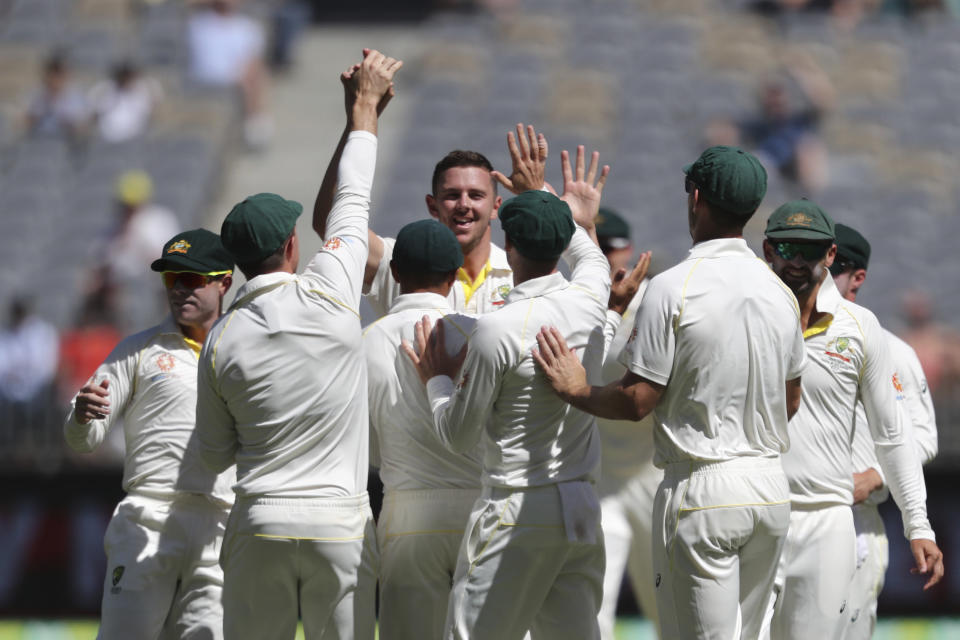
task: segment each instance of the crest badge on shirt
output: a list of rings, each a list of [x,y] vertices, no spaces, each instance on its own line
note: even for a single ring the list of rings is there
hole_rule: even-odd
[[[158,367],[162,372],[166,373],[172,370],[175,366],[175,360],[171,354],[167,353],[163,353],[158,357],[156,362]]]
[[[342,241],[340,237],[333,237],[327,240],[323,246],[323,249],[331,251],[339,249],[342,245]]]
[[[510,284],[503,284],[496,288],[491,295],[491,301],[494,306],[502,306],[506,301],[505,299],[511,290]]]

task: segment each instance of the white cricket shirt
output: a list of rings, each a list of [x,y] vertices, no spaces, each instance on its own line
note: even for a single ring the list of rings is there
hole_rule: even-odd
[[[504,250],[491,243],[489,260],[483,270],[473,282],[462,267],[457,271],[457,278],[447,298],[452,309],[476,315],[488,313],[497,309],[505,304],[507,294],[513,288],[513,272],[507,261]],[[381,238],[384,245],[384,251],[374,279],[365,294],[369,303],[379,318],[385,315],[400,292],[399,284],[393,278],[389,266],[395,241],[393,238]]]
[[[902,397],[908,417],[903,424],[906,437],[911,441],[922,464],[927,464],[937,455],[938,443],[934,407],[921,364],[914,350],[905,342],[894,334],[884,329],[893,362],[902,391],[897,394]],[[882,474],[872,438],[866,422],[866,416],[862,402],[858,402],[856,407],[853,449],[853,468],[856,473],[872,468]],[[885,484],[881,488],[872,492],[865,502],[872,505],[878,505],[887,499],[889,491]]]
[[[367,251],[367,218],[376,157],[377,139],[370,132],[356,131],[350,133],[340,164],[337,191],[328,222],[326,242],[302,274],[272,273],[256,276],[242,287],[229,311],[213,326],[201,354],[197,406],[198,434],[204,461],[213,469],[223,468],[236,460],[238,481],[234,489],[238,496],[339,497],[358,495],[366,490],[368,450],[367,380],[358,310]]]
[[[160,498],[172,498],[181,492],[207,495],[227,504],[233,503],[233,493],[230,488],[235,478],[234,468],[227,464],[220,475],[213,473],[202,464],[195,436],[198,352],[201,346],[186,338],[169,316],[162,324],[123,339],[94,373],[95,384],[109,380],[108,395],[111,411],[104,419],[82,424],[76,422],[74,413],[75,397],[64,425],[66,441],[73,450],[91,452],[102,443],[108,431],[120,420],[124,429],[125,453],[122,485],[125,491]]]
[[[853,484],[852,444],[854,435],[854,414],[858,398],[862,400],[882,471],[903,514],[905,536],[909,539],[934,537],[926,516],[926,493],[919,461],[903,432],[904,410],[896,396],[900,392],[886,337],[872,312],[842,298],[829,274],[822,283],[817,297],[816,308],[825,315],[803,333],[809,364],[804,372],[801,406],[789,425],[791,447],[782,462],[790,484],[792,503],[800,505],[852,504]]]
[[[651,279],[637,314],[635,326],[621,360],[633,373],[666,387],[654,412],[655,465],[695,460],[716,462],[755,456],[778,457],[788,446],[785,382],[801,376],[805,362],[798,307],[794,295],[741,238],[708,240],[694,245],[683,262]]]
[[[582,228],[577,227],[564,256],[572,271],[570,282],[558,272],[521,283],[507,295],[507,303],[496,313],[479,316],[455,390],[452,381],[444,375],[430,380],[427,389],[440,438],[454,451],[468,451],[482,440],[484,486],[520,488],[596,478],[601,446],[594,418],[562,401],[551,388],[545,376],[537,369],[531,350],[537,346],[536,335],[542,326],[556,326],[572,349],[576,349],[593,383],[599,382],[604,350],[603,330],[610,285],[609,267],[602,253]]]
[[[380,476],[387,490],[447,489],[451,488],[470,489],[481,487],[481,456],[479,445],[464,453],[452,453],[440,440],[433,425],[433,416],[424,386],[408,357],[401,350],[401,339],[415,345],[414,324],[427,314],[435,323],[439,317],[444,319],[446,345],[449,353],[456,354],[467,341],[476,321],[474,317],[454,313],[446,298],[434,293],[411,293],[401,295],[394,300],[388,315],[368,326],[363,333],[363,343],[368,369],[368,392],[371,426],[378,437],[380,456]]]

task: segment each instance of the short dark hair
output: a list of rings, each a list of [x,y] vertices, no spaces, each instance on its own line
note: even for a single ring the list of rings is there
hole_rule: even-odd
[[[745,215],[738,214],[733,212],[728,209],[712,204],[714,203],[706,202],[717,226],[725,231],[742,230],[753,215],[755,211]]]
[[[445,284],[454,272],[413,271],[405,272],[397,268],[397,274],[401,290],[406,292],[425,289],[432,289]]]
[[[436,196],[443,175],[447,170],[457,167],[477,167],[485,169],[489,172],[493,172],[493,167],[489,160],[482,154],[474,151],[457,149],[450,152],[436,164],[432,178],[432,194]],[[496,181],[491,177],[494,195],[496,195],[497,187]]]
[[[276,251],[262,260],[256,263],[245,263],[237,265],[239,269],[244,275],[249,280],[261,274],[278,270],[282,264],[284,259],[284,251],[287,241],[284,241]]]

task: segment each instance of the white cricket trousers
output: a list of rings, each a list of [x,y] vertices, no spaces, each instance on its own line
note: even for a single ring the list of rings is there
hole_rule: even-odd
[[[789,486],[779,458],[744,457],[717,463],[682,462],[668,465],[655,500],[653,558],[661,637],[670,640],[700,638],[729,640],[737,638],[754,640],[759,634],[781,551],[790,521]]]
[[[221,558],[224,575],[224,636],[226,640],[289,640],[294,637],[299,613],[307,640],[372,640],[374,636],[377,557],[374,526],[367,493],[339,498],[238,498],[230,515]]]
[[[158,638],[201,638],[206,640],[223,638],[221,595],[223,576],[218,560],[229,508],[202,495],[182,494],[173,499],[162,499],[130,493],[118,504],[106,531],[104,543],[107,561],[98,638],[102,640],[152,640]]]
[[[602,523],[606,560],[606,567],[603,586],[603,600],[598,619],[602,640],[614,640],[615,621],[618,598],[625,570],[631,581],[632,588],[644,615],[656,625],[658,619],[652,551],[653,509],[655,496],[663,475],[661,470],[652,467],[633,477],[615,492],[601,498]]]
[[[850,589],[847,611],[850,615],[845,621],[844,640],[867,640],[872,637],[876,622],[878,597],[883,588],[889,559],[888,541],[883,521],[876,506],[868,504],[855,504],[852,509],[857,539],[857,563]]]
[[[520,489],[485,487],[471,514],[460,549],[445,626],[445,638],[460,640],[520,640],[529,629],[532,640],[593,640],[599,638],[597,615],[602,597],[604,558],[599,502],[593,486],[585,482],[570,482],[562,484]]]
[[[451,587],[463,534],[474,504],[480,493],[478,489],[445,489],[386,491],[377,527],[377,536],[380,553],[379,591],[380,595],[379,618],[380,623],[379,636],[381,640],[436,640],[442,637]]]
[[[816,508],[793,505],[787,541],[782,552],[768,611],[772,608],[772,616],[767,637],[773,640],[787,640],[803,638],[826,640],[843,638],[844,621],[849,614],[847,600],[856,564],[856,539],[851,508],[847,505],[833,505]]]

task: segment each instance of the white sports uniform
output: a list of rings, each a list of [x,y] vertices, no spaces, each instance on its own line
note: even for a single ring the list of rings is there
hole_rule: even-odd
[[[876,623],[877,599],[883,587],[888,561],[888,541],[878,507],[889,496],[889,490],[885,485],[871,494],[864,502],[853,505],[853,516],[857,539],[857,557],[856,570],[850,587],[843,639],[866,640],[872,636]],[[914,350],[900,338],[885,330],[895,368],[909,418],[904,423],[906,436],[913,444],[922,464],[926,464],[936,456],[938,448],[934,407],[920,362]],[[856,411],[856,426],[853,445],[853,468],[857,473],[872,468],[881,473],[862,403],[858,403]]]
[[[447,351],[457,353],[467,340],[476,318],[453,313],[447,299],[435,293],[409,293],[396,297],[387,315],[364,330],[363,345],[367,362],[370,423],[379,441],[380,473],[385,489],[384,505],[378,521],[378,544],[380,551],[380,638],[420,640],[441,637],[459,548],[470,512],[480,493],[481,458],[478,446],[464,453],[453,453],[442,444],[433,425],[433,417],[424,387],[414,366],[400,349],[401,340],[415,343],[414,326],[425,314],[433,319],[444,318]]]
[[[625,569],[630,577],[633,590],[638,599],[644,614],[656,624],[657,616],[652,553],[652,521],[654,497],[663,476],[662,471],[653,465],[653,416],[649,415],[640,421],[597,419],[601,440],[601,477],[597,488],[601,499],[602,524],[606,557],[603,601],[598,619],[602,640],[613,640],[618,597]],[[606,384],[622,378],[626,370],[619,357],[633,328],[636,313],[648,281],[644,281],[622,318],[616,312],[608,311],[605,331],[610,342],[604,362],[602,380]]]
[[[72,408],[64,426],[67,443],[75,450],[88,453],[99,446],[114,423],[122,422],[126,446],[122,486],[128,495],[118,504],[106,532],[104,544],[107,556],[99,638],[154,639],[163,636],[222,638],[222,574],[218,561],[222,537],[233,496],[230,486],[235,476],[233,467],[218,475],[206,469],[199,458],[194,434],[197,381],[197,357],[200,345],[184,336],[171,317],[160,325],[123,339],[94,374],[95,382],[109,380],[108,395],[112,411],[103,419],[78,424]]]
[[[483,270],[475,280],[471,280],[465,269],[461,267],[457,273],[457,278],[447,297],[450,307],[459,312],[475,314],[484,314],[495,310],[504,305],[507,293],[513,288],[513,272],[502,249],[491,243],[489,258]],[[369,288],[365,293],[368,301],[377,316],[381,317],[387,313],[393,302],[400,294],[399,284],[393,278],[389,266],[395,241],[391,238],[381,238],[384,246],[383,253],[377,272]]]
[[[214,469],[237,463],[236,503],[230,515],[221,561],[225,573],[224,622],[226,638],[294,637],[299,609],[307,638],[334,637],[373,638],[376,567],[375,532],[366,492],[368,448],[367,380],[358,311],[367,247],[367,219],[378,139],[367,131],[353,131],[349,135],[340,164],[337,191],[328,222],[326,242],[301,275],[279,272],[256,276],[241,288],[233,305],[211,330],[201,355],[197,412],[202,457]]]
[[[623,361],[634,374],[666,387],[654,412],[655,464],[666,471],[655,500],[653,557],[661,636],[665,638],[752,638],[758,634],[789,519],[789,492],[779,456],[788,446],[785,382],[801,376],[805,360],[796,298],[740,238],[708,240],[694,245],[685,261],[650,280]]]
[[[847,611],[847,596],[856,565],[856,537],[851,506],[853,495],[852,443],[854,435],[854,413],[858,397],[862,399],[882,469],[902,510],[907,538],[934,538],[926,516],[925,489],[919,463],[903,433],[901,404],[895,394],[896,378],[885,335],[872,312],[843,299],[829,274],[820,286],[815,307],[825,314],[803,333],[809,364],[803,375],[803,394],[800,408],[789,425],[791,448],[782,461],[790,483],[792,509],[788,539],[781,557],[771,601],[773,611],[769,629],[771,638],[840,638]]]
[[[427,387],[440,437],[453,451],[467,451],[483,441],[483,491],[472,512],[461,547],[447,616],[445,637],[506,640],[523,637],[528,628],[534,638],[585,640],[598,637],[596,617],[602,597],[603,551],[598,497],[592,485],[601,456],[599,436],[593,417],[570,407],[553,392],[544,376],[538,372],[531,354],[540,326],[556,326],[572,348],[577,349],[592,380],[598,382],[603,356],[605,310],[609,293],[609,268],[603,255],[582,228],[577,227],[565,256],[573,271],[570,282],[560,272],[532,279],[513,287],[502,310],[479,317],[456,388],[446,375],[432,378]]]

